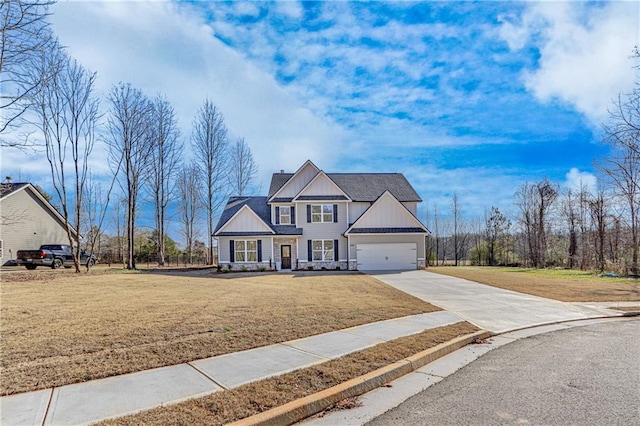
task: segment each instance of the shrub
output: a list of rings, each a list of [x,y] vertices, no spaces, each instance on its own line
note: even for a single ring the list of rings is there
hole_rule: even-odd
[[[335,270],[338,271],[342,270],[341,269],[341,267],[340,266],[336,266]]]
[[[314,269],[313,265],[309,265],[308,264],[307,269],[311,271],[312,270]]]
[[[241,272],[248,272],[248,268],[243,266],[241,269]]]
[[[226,267],[222,269],[222,273],[229,273],[230,271],[231,270],[227,267]]]
[[[262,266],[258,268],[258,271],[261,272],[265,272],[267,268],[263,266]]]

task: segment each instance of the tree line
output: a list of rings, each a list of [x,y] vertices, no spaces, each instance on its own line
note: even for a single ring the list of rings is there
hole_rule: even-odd
[[[75,243],[73,230],[84,237],[84,246],[94,253],[99,245],[109,206],[115,204],[117,237],[122,233],[127,246],[122,255],[126,269],[136,268],[138,215],[145,203],[153,207],[156,256],[158,265],[164,265],[167,252],[167,223],[171,204],[176,205],[182,234],[186,242],[186,254],[191,260],[196,248],[200,220],[207,223],[207,262],[214,262],[213,233],[215,221],[228,195],[246,195],[258,171],[248,143],[240,137],[231,142],[222,112],[210,99],[206,98],[193,119],[190,139],[181,135],[175,111],[169,100],[162,93],[151,97],[128,82],[117,83],[107,92],[105,112],[96,93],[97,74],[87,69],[71,57],[55,36],[46,18],[53,1],[42,0],[24,1],[7,0],[0,4],[1,33],[0,72],[3,76],[3,91],[1,104],[0,145],[4,148],[23,149],[40,145],[46,153],[54,191],[54,201],[65,220],[68,239],[74,248],[73,257],[76,271],[80,272],[79,262],[81,246]],[[91,173],[90,162],[96,160],[94,150],[99,143],[106,148],[110,176],[106,180]],[[187,143],[194,158],[184,158]]]
[[[430,265],[470,263],[480,265],[519,265],[538,268],[553,267],[577,268],[584,270],[610,271],[631,276],[638,276],[640,272],[638,262],[640,214],[640,79],[636,79],[635,86],[629,93],[620,94],[612,103],[607,123],[603,124],[603,141],[612,149],[609,156],[595,163],[598,174],[598,187],[592,188],[582,183],[579,188],[564,189],[544,178],[539,181],[525,183],[515,192],[513,206],[508,214],[494,206],[482,216],[471,220],[464,217],[459,193],[453,194],[447,212],[448,220],[444,220],[436,205],[427,213],[427,222],[433,234],[427,240],[427,254]],[[636,69],[640,69],[640,52],[636,46],[633,53]]]

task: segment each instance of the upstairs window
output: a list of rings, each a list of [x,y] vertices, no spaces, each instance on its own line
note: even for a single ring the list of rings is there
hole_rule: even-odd
[[[279,208],[279,223],[284,225],[288,225],[292,223],[291,220],[291,208],[288,206],[282,206],[280,207]]]
[[[327,223],[334,222],[334,214],[333,205],[311,205],[311,223]]]

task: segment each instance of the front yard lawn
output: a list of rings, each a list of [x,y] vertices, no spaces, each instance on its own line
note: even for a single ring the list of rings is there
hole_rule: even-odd
[[[37,273],[4,275],[0,286],[1,310],[0,335],[2,351],[0,357],[0,390],[3,395],[52,387],[174,364],[281,342],[376,321],[439,310],[435,307],[392,288],[366,275],[343,273],[244,275],[235,279],[224,275],[212,275],[210,271],[199,274],[101,273],[88,275]]]
[[[429,271],[457,277],[505,289],[547,298],[568,302],[640,301],[640,280],[620,278],[600,277],[591,272],[571,270],[516,268],[482,267],[438,267],[429,268]]]

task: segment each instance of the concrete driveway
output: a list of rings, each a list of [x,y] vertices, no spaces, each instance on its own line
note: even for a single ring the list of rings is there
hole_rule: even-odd
[[[417,270],[391,273],[379,272],[371,272],[372,276],[398,289],[444,309],[488,331],[499,333],[530,326],[554,322],[618,315],[621,313],[603,308],[576,303],[567,303],[497,288],[463,279]]]

